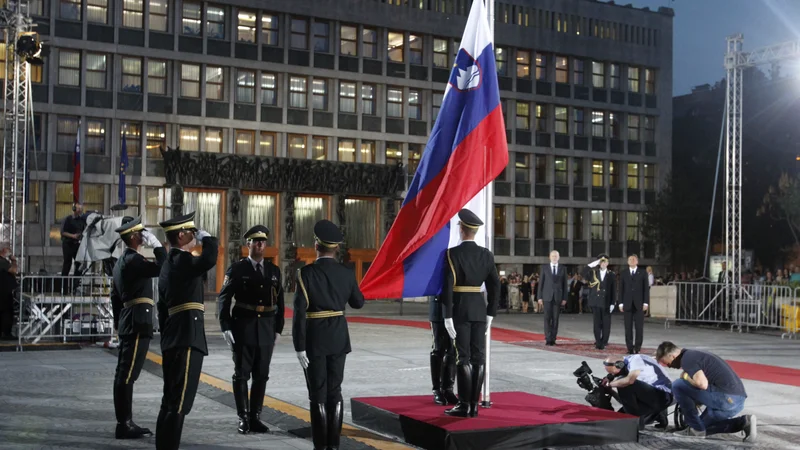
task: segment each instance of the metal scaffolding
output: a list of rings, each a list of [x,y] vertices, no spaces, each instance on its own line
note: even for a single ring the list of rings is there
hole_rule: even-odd
[[[25,244],[25,204],[27,185],[26,181],[27,167],[27,141],[28,121],[31,116],[30,79],[29,81],[30,67],[23,57],[16,54],[18,39],[23,36],[32,34],[33,24],[29,14],[29,0],[8,0],[0,11],[0,27],[4,30],[5,56],[4,86],[3,141],[3,161],[2,200],[0,209],[2,216],[0,227],[0,240],[9,244],[22,270],[26,267],[24,258]]]
[[[742,154],[742,130],[743,94],[742,77],[745,68],[791,60],[800,59],[800,41],[793,41],[766,47],[749,52],[743,52],[743,34],[737,34],[727,38],[727,52],[725,58],[725,66],[727,73],[725,139],[726,150],[725,157],[726,194],[725,199],[725,256],[729,266],[730,274],[725,284],[736,286],[741,286],[742,249],[741,226]]]

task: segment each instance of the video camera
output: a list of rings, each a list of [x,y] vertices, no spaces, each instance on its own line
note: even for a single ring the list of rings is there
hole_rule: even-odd
[[[589,392],[584,399],[594,407],[605,409],[613,411],[613,407],[611,401],[613,391],[608,387],[603,385],[603,380],[607,378],[610,383],[614,376],[609,374],[606,378],[599,378],[592,375],[592,370],[584,360],[580,367],[573,372],[573,375],[577,377],[577,383],[579,387]]]

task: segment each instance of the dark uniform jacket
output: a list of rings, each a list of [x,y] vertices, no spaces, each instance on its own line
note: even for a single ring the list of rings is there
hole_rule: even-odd
[[[586,266],[583,271],[582,275],[583,279],[589,283],[589,307],[600,307],[607,309],[615,303],[616,295],[616,277],[614,273],[609,270],[606,271],[606,275],[602,281],[599,267],[593,268]]]
[[[159,288],[158,315],[161,334],[161,347],[163,352],[174,348],[192,347],[206,355],[208,354],[204,326],[204,312],[196,309],[186,309],[186,305],[191,303],[204,304],[203,275],[216,264],[218,252],[218,240],[214,237],[207,237],[202,240],[202,253],[198,258],[188,252],[175,248],[171,250],[162,268],[159,279]],[[170,315],[169,310],[175,310]]]
[[[358,286],[354,272],[331,258],[320,258],[313,264],[298,269],[298,279],[294,302],[293,335],[294,348],[297,352],[306,351],[309,357],[344,354],[351,351],[347,322],[344,315],[337,315],[326,318],[308,318],[307,314],[326,312],[343,312],[348,304],[353,308],[360,309],[364,304],[364,298]]]
[[[244,345],[253,346],[274,341],[274,333],[282,333],[284,325],[284,293],[281,281],[280,269],[269,261],[262,261],[263,274],[257,272],[249,258],[245,258],[231,265],[226,274],[225,281],[218,299],[220,324],[223,331],[232,331],[235,343]],[[239,305],[249,306],[254,309],[248,309]]]
[[[444,283],[441,296],[441,300],[444,307],[444,318],[452,318],[457,323],[470,321],[485,322],[487,315],[495,316],[498,307],[500,290],[500,283],[492,252],[485,248],[479,246],[473,241],[464,241],[458,246],[448,249],[446,257],[448,263],[445,267]],[[488,306],[484,299],[483,294],[478,290],[484,282],[488,296]],[[473,292],[457,292],[465,287]]]
[[[158,277],[163,263],[168,255],[163,247],[158,247],[153,250],[157,262],[149,261],[136,251],[128,247],[114,266],[111,299],[114,318],[114,324],[119,336],[129,336],[138,334],[152,338],[153,334],[153,311],[154,307],[151,303],[153,299],[153,287],[152,278]]]
[[[649,284],[648,275],[644,269],[637,267],[635,276],[631,276],[630,267],[626,267],[621,270],[620,279],[620,301],[626,310],[631,311],[631,307],[635,305],[637,310],[643,309],[643,303],[649,303]]]
[[[441,301],[440,296],[435,296],[430,300],[429,305],[429,322],[444,322],[443,305]]]

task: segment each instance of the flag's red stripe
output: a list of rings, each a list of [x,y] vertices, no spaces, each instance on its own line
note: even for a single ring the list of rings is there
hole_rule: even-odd
[[[465,138],[453,152],[446,166],[417,195],[414,200],[403,206],[361,285],[365,298],[372,299],[401,297],[403,290],[403,261],[436,233],[470,200],[482,189],[496,178],[508,164],[508,155],[504,123],[501,109],[499,105]]]

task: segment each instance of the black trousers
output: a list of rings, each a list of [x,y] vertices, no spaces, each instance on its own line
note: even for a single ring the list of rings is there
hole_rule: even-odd
[[[643,325],[644,313],[642,309],[637,309],[633,306],[634,310],[627,308],[624,309],[624,319],[626,344],[628,351],[639,351],[641,348],[643,340]],[[635,343],[634,340],[634,325],[635,327]]]
[[[269,370],[274,347],[274,334],[271,342],[263,342],[256,346],[237,344],[233,344],[233,350],[234,372],[233,381],[242,380],[247,381],[252,376],[254,381],[268,381],[269,377]]]
[[[0,337],[4,337],[11,338],[14,320],[13,304],[5,305],[1,303],[4,300],[0,300]],[[10,303],[13,300],[9,300]]]
[[[487,322],[464,322],[460,323],[454,323],[456,334],[455,342],[456,360],[456,365],[481,365],[485,364],[486,323]]]
[[[308,367],[305,371],[310,403],[333,403],[342,401],[341,388],[347,353],[343,354],[310,357]]]
[[[625,413],[646,419],[651,417],[666,409],[672,402],[672,395],[667,393],[637,379],[632,385],[621,388],[618,388],[619,397]]]
[[[132,384],[137,380],[141,372],[150,344],[151,339],[145,336],[135,335],[133,336],[120,336],[120,341],[117,366],[115,376],[115,385],[126,384]]]
[[[452,353],[454,349],[452,340],[447,332],[443,322],[430,322],[432,333],[432,344],[431,353],[440,358]]]
[[[204,357],[203,353],[193,348],[188,347],[168,350],[163,352],[163,365],[164,389],[161,408],[164,412],[180,414],[184,416],[190,413],[198,386]]]
[[[546,342],[555,342],[557,338],[560,313],[561,313],[561,301],[553,301],[547,300],[543,302],[544,310],[544,327]]]
[[[70,240],[64,240],[62,243],[62,253],[63,257],[62,270],[61,276],[65,276],[69,275],[70,268],[74,259],[76,258],[79,248],[79,242]],[[74,275],[79,275],[80,263],[76,261],[75,266]]]
[[[600,306],[592,306],[593,318],[593,326],[596,345],[600,345],[604,346],[608,344],[611,324],[611,315],[609,311],[609,308]]]

